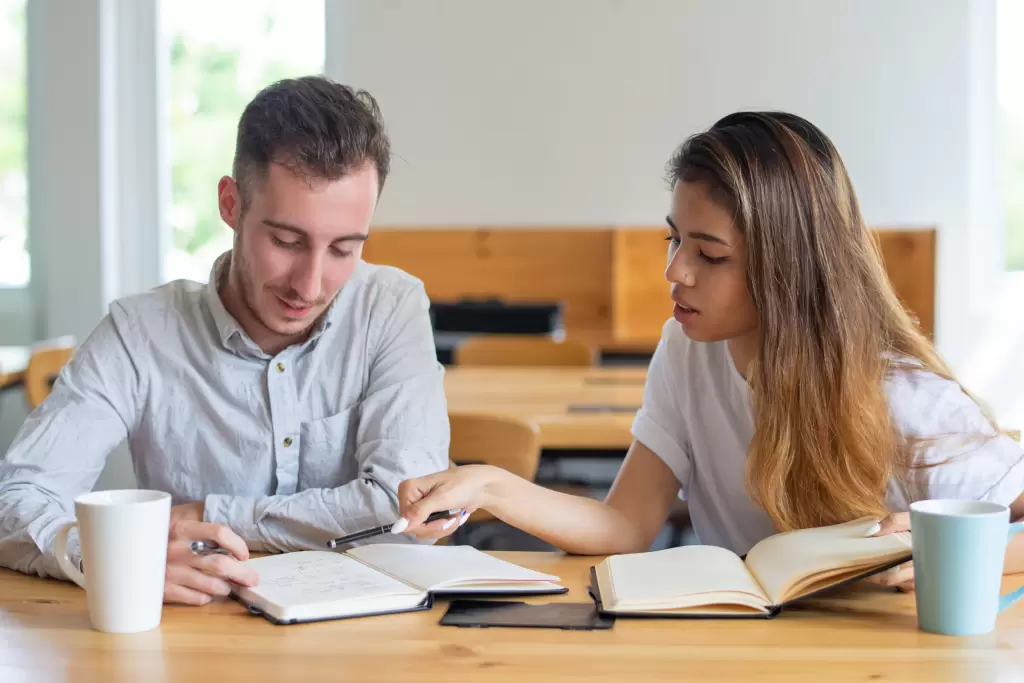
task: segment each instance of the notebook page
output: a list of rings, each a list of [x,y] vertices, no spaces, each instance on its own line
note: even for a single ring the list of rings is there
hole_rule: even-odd
[[[605,561],[612,583],[613,601],[616,607],[638,609],[664,609],[682,605],[713,604],[717,600],[715,595],[726,593],[742,595],[745,603],[752,596],[757,603],[765,603],[767,598],[740,558],[729,550],[712,546],[684,546],[660,551],[612,556]],[[682,598],[697,597],[696,601]]]
[[[426,590],[436,590],[457,585],[539,582],[558,582],[559,577],[541,573],[498,559],[469,546],[435,546],[381,543],[361,546],[347,550],[348,554],[403,581]]]
[[[239,591],[240,596],[255,595],[270,603],[286,608],[315,604],[353,600],[368,600],[387,596],[417,594],[415,589],[342,554],[317,551],[304,551],[251,559],[245,562],[259,572],[260,582],[257,586]]]
[[[752,548],[746,558],[746,564],[758,579],[773,604],[780,604],[791,598],[791,588],[803,578],[831,570],[853,569],[859,567],[870,568],[911,553],[911,541],[908,532],[877,537],[869,537],[865,534],[877,521],[869,517],[833,526],[787,532],[764,539]]]

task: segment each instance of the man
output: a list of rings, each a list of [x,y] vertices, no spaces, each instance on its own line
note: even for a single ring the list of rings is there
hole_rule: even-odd
[[[233,248],[215,262],[207,286],[183,280],[116,302],[60,375],[49,398],[26,420],[0,467],[0,565],[44,576],[64,577],[52,552],[56,530],[74,516],[73,498],[92,488],[110,451],[127,437],[140,487],[169,491],[173,497],[164,601],[201,604],[229,592],[231,581],[252,585],[259,578],[242,563],[250,550],[280,551],[323,547],[330,538],[397,520],[396,490],[401,481],[446,468],[449,435],[442,369],[436,359],[423,284],[398,270],[361,262],[361,252],[390,162],[390,146],[374,98],[323,78],[311,77],[275,83],[256,96],[240,118],[232,176],[219,180],[219,213],[234,232]],[[189,545],[196,540],[215,541],[234,555],[194,556]]]

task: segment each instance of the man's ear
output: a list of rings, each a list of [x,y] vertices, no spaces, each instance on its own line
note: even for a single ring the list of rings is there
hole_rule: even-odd
[[[220,216],[225,223],[233,230],[237,232],[239,225],[241,214],[241,199],[239,189],[235,180],[229,176],[223,176],[220,180],[218,186],[218,199]]]

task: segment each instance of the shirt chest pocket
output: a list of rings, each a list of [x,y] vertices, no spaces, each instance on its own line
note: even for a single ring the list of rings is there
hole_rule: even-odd
[[[358,472],[358,464],[355,457],[355,442],[358,425],[358,406],[349,409],[323,419],[302,423],[300,429],[300,455],[298,485],[299,490],[314,488],[333,488],[354,480]]]

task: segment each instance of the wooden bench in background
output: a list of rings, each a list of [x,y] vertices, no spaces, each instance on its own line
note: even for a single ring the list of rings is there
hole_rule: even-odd
[[[375,227],[363,250],[365,261],[396,266],[423,280],[430,299],[450,301],[467,298],[499,298],[510,302],[563,301],[566,338],[609,351],[650,353],[657,343],[665,320],[671,315],[667,283],[663,276],[666,255],[665,228],[648,226],[514,227],[475,228]],[[885,266],[895,290],[930,338],[934,331],[936,230],[879,228],[872,230],[879,242]]]

